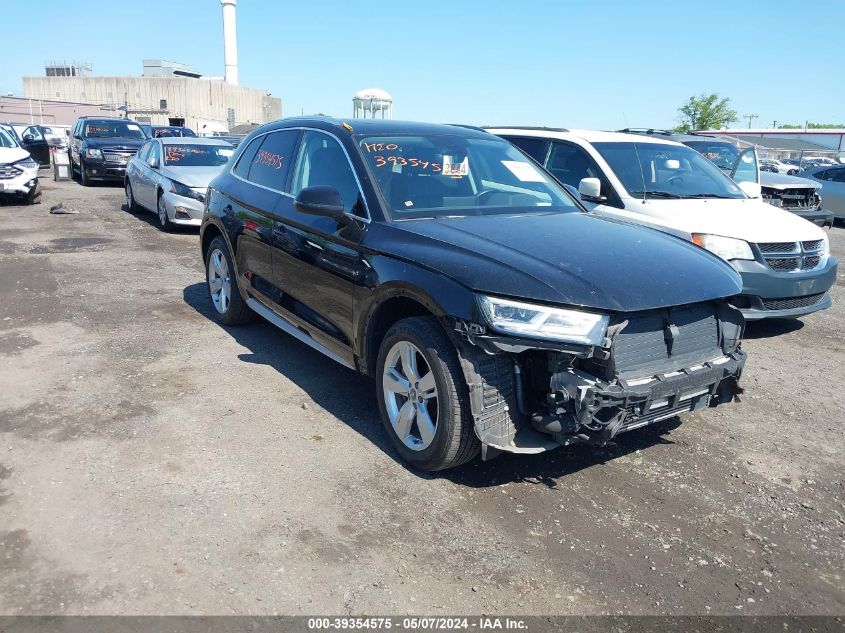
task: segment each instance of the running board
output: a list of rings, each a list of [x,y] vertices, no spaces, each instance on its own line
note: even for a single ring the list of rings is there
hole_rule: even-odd
[[[310,336],[303,332],[286,320],[278,315],[259,301],[253,298],[248,298],[246,303],[252,310],[283,331],[288,334],[331,359],[349,369],[355,370],[355,367],[340,356],[315,340]]]

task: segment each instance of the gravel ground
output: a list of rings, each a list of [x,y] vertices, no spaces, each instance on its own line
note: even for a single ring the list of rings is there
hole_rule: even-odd
[[[749,326],[743,402],[677,419],[622,436],[613,450],[567,449],[532,457],[505,456],[433,476],[411,472],[398,462],[381,430],[372,384],[262,322],[240,328],[220,328],[210,318],[196,231],[160,232],[153,216],[128,214],[120,186],[86,187],[44,179],[44,203],[37,207],[0,206],[0,614],[111,614],[498,613],[521,614],[842,614],[845,610],[844,370],[845,273],[840,273],[831,310],[802,319]],[[845,226],[829,230],[834,254],[845,261]],[[78,215],[50,216],[49,207],[61,201]]]

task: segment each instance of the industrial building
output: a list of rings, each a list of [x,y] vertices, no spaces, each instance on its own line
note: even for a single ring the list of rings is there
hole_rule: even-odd
[[[186,125],[201,134],[229,130],[237,125],[259,124],[283,117],[281,100],[267,91],[239,86],[238,79],[235,13],[236,0],[222,0],[225,77],[207,77],[185,65],[164,60],[143,60],[143,74],[139,76],[93,76],[90,66],[82,64],[50,64],[45,69],[45,77],[23,77],[24,98],[33,102],[37,112],[47,108],[56,117],[51,123],[70,124],[75,118],[76,110],[94,108],[102,115],[120,116],[155,125]],[[77,104],[89,108],[51,107],[51,102]],[[60,120],[63,112],[68,114],[67,120]]]

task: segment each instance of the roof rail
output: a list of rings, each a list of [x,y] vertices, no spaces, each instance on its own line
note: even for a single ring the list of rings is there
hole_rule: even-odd
[[[495,126],[489,125],[487,126],[482,126],[481,130],[482,129],[487,130],[492,128],[501,129],[529,130],[540,131],[569,132],[571,130],[564,128],[559,128],[540,126]]]
[[[675,133],[669,130],[650,128],[627,128],[616,130],[616,132],[621,133],[641,134],[646,135],[662,135],[669,136]]]

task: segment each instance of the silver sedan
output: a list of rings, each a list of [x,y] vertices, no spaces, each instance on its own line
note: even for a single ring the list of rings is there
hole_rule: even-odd
[[[156,212],[162,230],[169,230],[175,225],[200,226],[202,218],[206,191],[210,182],[220,173],[234,152],[233,146],[225,141],[208,138],[168,137],[148,140],[130,161],[127,167],[125,185],[127,204],[130,211],[146,210]]]
[[[820,194],[822,199],[822,206],[825,210],[832,211],[836,219],[845,219],[845,165],[824,165],[812,168],[798,174],[802,178],[809,179],[821,184]]]

